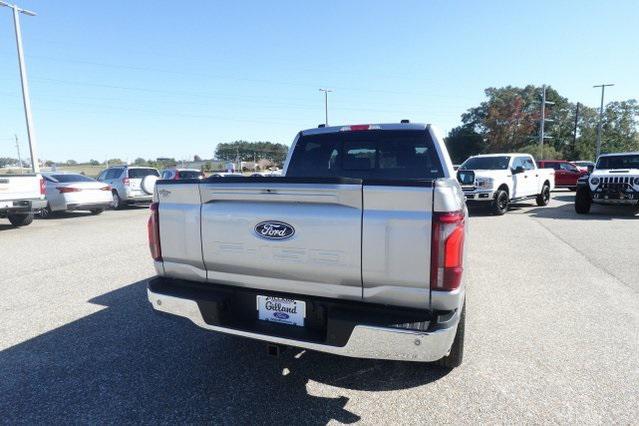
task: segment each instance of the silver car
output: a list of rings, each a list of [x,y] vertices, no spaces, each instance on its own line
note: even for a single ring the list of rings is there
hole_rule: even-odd
[[[89,177],[76,173],[43,173],[42,175],[45,181],[45,192],[47,203],[46,207],[40,212],[41,217],[48,217],[57,212],[77,210],[87,210],[96,215],[101,213],[112,205],[111,188],[108,184],[99,182]]]
[[[105,170],[98,176],[97,180],[111,185],[112,189],[113,208],[120,209],[127,205],[138,204],[147,204],[151,203],[156,182],[160,175],[157,169],[148,167],[132,167],[124,165],[120,166],[114,166]]]

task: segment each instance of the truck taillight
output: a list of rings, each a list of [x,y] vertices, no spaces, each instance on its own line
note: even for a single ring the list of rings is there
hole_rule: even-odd
[[[149,247],[151,254],[152,258],[156,261],[161,261],[162,259],[160,241],[159,218],[159,203],[155,202],[150,205],[151,214],[148,220],[147,226],[148,234]]]
[[[40,195],[45,195],[46,190],[46,186],[45,181],[43,178],[40,178],[40,187],[39,185],[40,191]]]
[[[432,240],[431,263],[431,290],[451,291],[457,289],[461,283],[463,268],[463,255],[465,224],[464,212],[450,212],[446,213],[433,213]]]

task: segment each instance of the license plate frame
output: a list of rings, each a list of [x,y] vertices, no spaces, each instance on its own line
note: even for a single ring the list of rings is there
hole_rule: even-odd
[[[270,296],[260,295],[256,295],[256,305],[259,320],[271,322],[293,326],[304,327],[306,314],[306,302],[301,300]]]

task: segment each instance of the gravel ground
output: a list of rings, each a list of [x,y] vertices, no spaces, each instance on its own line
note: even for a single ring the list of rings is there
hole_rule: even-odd
[[[147,250],[144,209],[105,212],[102,216],[71,214],[48,220],[38,220],[24,229],[12,229],[4,219],[0,225],[0,423],[20,423],[298,423],[359,422],[375,424],[419,423],[607,423],[636,424],[639,413],[639,218],[623,209],[593,208],[593,214],[578,218],[572,209],[572,192],[555,192],[550,207],[540,208],[525,202],[500,218],[473,211],[467,253],[468,298],[465,363],[454,371],[441,371],[428,365],[342,358],[318,353],[289,350],[277,359],[267,357],[262,343],[201,331],[187,321],[154,314],[146,299],[145,280],[154,274]]]

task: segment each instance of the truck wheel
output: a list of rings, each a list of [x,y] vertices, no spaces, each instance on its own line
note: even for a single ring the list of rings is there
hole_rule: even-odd
[[[491,210],[494,215],[503,215],[507,212],[509,204],[509,197],[507,192],[502,189],[497,190],[492,203],[491,204]]]
[[[26,226],[32,223],[34,216],[32,212],[31,213],[21,214],[9,214],[7,217],[11,224],[14,226],[18,227],[22,226]]]
[[[550,187],[546,184],[544,184],[542,188],[541,193],[537,195],[536,200],[537,205],[540,206],[544,206],[548,205],[550,198]]]
[[[114,190],[112,193],[113,203],[113,209],[118,210],[123,208],[122,203],[122,201],[117,192],[117,191]]]
[[[575,205],[574,205],[576,213],[581,214],[588,214],[591,208],[592,201],[590,192],[589,188],[583,187],[578,187],[575,198]]]
[[[456,334],[449,354],[439,360],[434,362],[435,366],[452,369],[459,366],[462,364],[464,343],[465,325],[465,301],[460,316]]]

